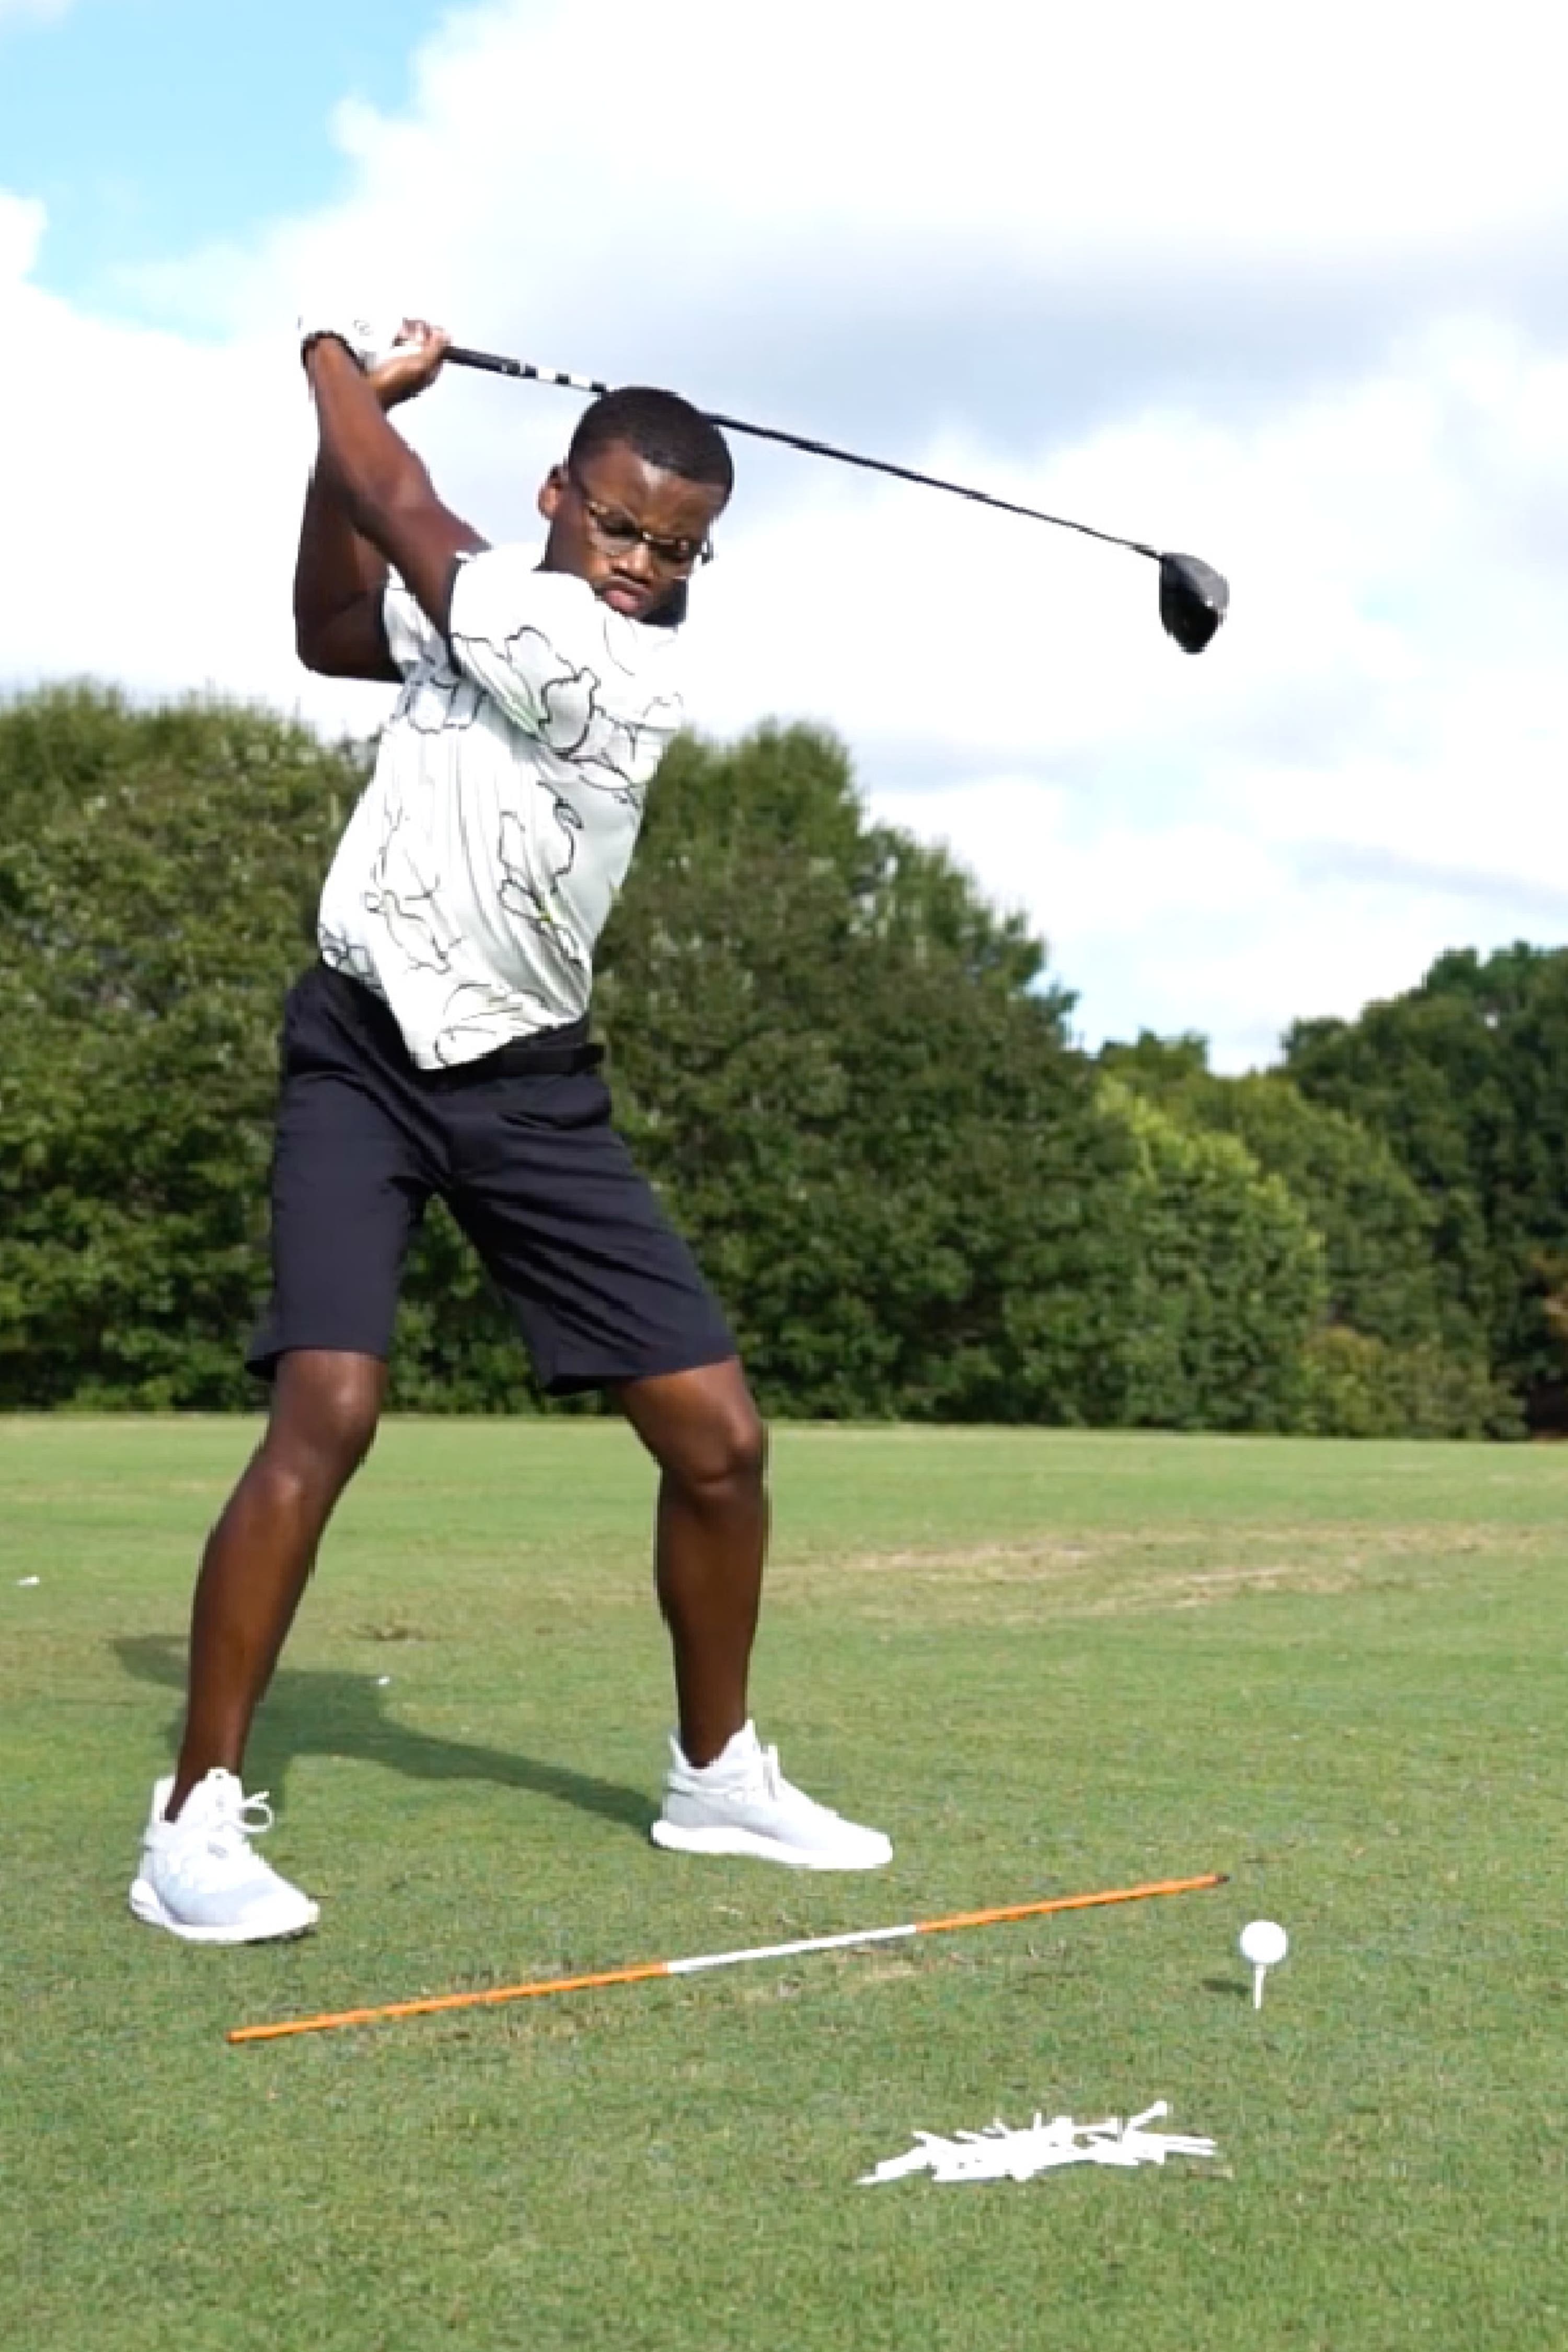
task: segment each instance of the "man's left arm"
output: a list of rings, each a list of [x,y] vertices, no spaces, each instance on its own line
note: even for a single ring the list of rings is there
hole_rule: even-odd
[[[374,386],[345,343],[331,333],[321,333],[308,343],[304,362],[317,410],[322,465],[355,530],[395,569],[437,630],[447,632],[452,587],[459,558],[487,546],[482,537],[442,503],[421,460],[389,422],[384,404],[390,388],[389,376],[402,365],[425,383],[437,372],[447,338],[432,333],[376,366]]]

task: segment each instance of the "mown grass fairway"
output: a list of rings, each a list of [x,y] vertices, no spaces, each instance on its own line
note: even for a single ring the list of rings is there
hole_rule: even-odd
[[[170,1751],[194,1554],[255,1432],[241,1423],[0,1423],[0,1697],[6,2031],[0,2047],[0,2342],[36,2352],[1086,2352],[1540,2347],[1568,2341],[1568,1957],[1564,1951],[1568,1451],[789,1428],[776,1433],[777,1548],[756,1691],[761,1725],[806,1786],[895,1834],[891,1871],[843,1880],[662,1857],[647,1845],[669,1704],[663,1641],[647,1589],[648,1469],[619,1427],[583,1422],[391,1424],[333,1534],[250,1763],[283,1814],[267,1851],[323,1901],[322,1929],[289,1948],[195,1951],[132,1924],[123,1906],[150,1780]],[[265,2018],[1213,1869],[1235,1874],[1218,1893],[773,1968],[234,2051],[224,2029]],[[1224,2161],[975,2188],[852,2185],[912,2130],[1136,2109],[1161,2095]],[[1294,1950],[1254,2017],[1234,1939],[1255,1915],[1285,1922]]]

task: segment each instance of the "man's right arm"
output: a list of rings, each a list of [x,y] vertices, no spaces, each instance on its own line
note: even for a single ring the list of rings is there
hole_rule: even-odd
[[[293,607],[298,656],[307,667],[322,675],[395,683],[402,675],[388,648],[383,610],[389,571],[385,561],[355,530],[323,454],[314,468],[307,492],[294,581]]]
[[[331,344],[349,341],[332,328],[307,338],[305,364],[319,414],[320,448],[306,502],[294,587],[296,648],[308,668],[333,676],[396,683],[405,673],[407,646],[390,638],[384,602],[394,562],[413,593],[408,626],[419,633],[450,589],[452,551],[483,548],[483,538],[442,508],[417,457],[384,421],[389,411],[426,391],[441,370],[448,338],[424,320],[405,320],[381,356],[360,361]]]

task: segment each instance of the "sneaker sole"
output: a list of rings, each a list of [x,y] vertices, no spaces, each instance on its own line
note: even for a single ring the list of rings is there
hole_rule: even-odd
[[[705,1855],[756,1858],[795,1868],[823,1871],[860,1872],[884,1867],[891,1859],[891,1848],[873,1859],[848,1859],[827,1851],[794,1846],[740,1827],[683,1828],[660,1818],[650,1826],[651,1843],[664,1850]]]
[[[164,1929],[180,1939],[202,1944],[230,1945],[268,1940],[289,1940],[308,1933],[319,1922],[319,1906],[310,1903],[305,1916],[283,1925],[268,1924],[264,1920],[234,1926],[201,1926],[180,1921],[166,1910],[151,1884],[139,1877],[130,1889],[129,1905],[133,1916],[142,1923]]]

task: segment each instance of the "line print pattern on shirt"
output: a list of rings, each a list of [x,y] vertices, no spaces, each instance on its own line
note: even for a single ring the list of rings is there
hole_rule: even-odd
[[[557,910],[562,885],[574,868],[579,837],[584,830],[584,817],[566,801],[541,782],[534,791],[551,800],[551,813],[561,835],[559,863],[550,863],[548,845],[542,840],[545,868],[542,880],[531,873],[528,837],[519,814],[509,810],[501,814],[498,857],[502,877],[499,896],[504,910],[543,934],[555,952],[580,971],[589,969],[589,958]]]
[[[637,624],[604,610],[594,615],[604,658],[600,667],[571,660],[543,629],[531,623],[499,636],[452,632],[454,660],[426,623],[423,656],[406,676],[387,725],[426,739],[467,733],[487,712],[533,740],[539,750],[517,758],[518,780],[532,806],[500,810],[494,864],[500,908],[558,965],[568,995],[587,994],[593,952],[579,936],[566,887],[596,825],[595,804],[622,812],[611,823],[636,838],[651,776],[685,712],[679,695],[640,693],[637,666],[625,656],[637,642]],[[429,1050],[439,1065],[461,1064],[507,1038],[558,1025],[563,1013],[552,995],[495,977],[475,978],[465,940],[441,914],[442,877],[420,867],[417,826],[394,785],[382,804],[382,837],[359,901],[406,971],[447,982],[429,1036]],[[326,960],[384,994],[385,982],[374,947],[324,925],[318,935]],[[450,757],[461,763],[465,750],[454,743]]]
[[[679,696],[654,696],[637,719],[606,708],[603,677],[591,666],[573,664],[538,626],[527,625],[500,640],[453,631],[453,644],[464,647],[482,677],[489,677],[484,652],[497,667],[491,689],[506,714],[570,767],[573,782],[640,809],[645,801],[647,779],[684,713]]]
[[[483,698],[483,688],[458,673],[443,660],[435,660],[407,677],[394,709],[390,724],[404,724],[421,736],[469,729],[478,718]]]
[[[333,968],[379,993],[374,961],[367,948],[323,920],[318,922],[318,943],[322,959]]]
[[[382,922],[399,954],[411,967],[445,975],[452,970],[452,953],[433,912],[439,887],[439,877],[432,877],[422,889],[389,884],[388,867],[397,837],[408,820],[400,803],[388,810],[386,825],[363,901],[366,912]]]
[[[520,1009],[525,1007],[542,1016],[531,1024],[533,1034],[559,1024],[559,1020],[542,998],[520,988],[502,989],[490,982],[469,981],[458,983],[450,992],[442,1009],[441,1024],[432,1041],[432,1051],[441,1066],[459,1066],[473,1058],[474,1045],[488,1053],[519,1034],[516,1024]],[[498,1021],[509,1024],[504,1034],[498,1034]]]

